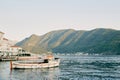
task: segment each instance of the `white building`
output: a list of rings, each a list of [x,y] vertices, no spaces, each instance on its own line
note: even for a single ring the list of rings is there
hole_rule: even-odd
[[[2,40],[4,33],[0,31],[0,40]]]
[[[8,40],[8,39],[3,37],[4,33],[0,31],[0,55],[15,55],[19,53],[19,51],[22,51],[22,48],[17,46],[14,46],[15,44],[16,43],[10,40]]]
[[[10,47],[9,48],[9,52],[13,53],[11,54],[13,55],[17,55],[17,54],[22,52],[22,48],[18,46],[12,46]]]

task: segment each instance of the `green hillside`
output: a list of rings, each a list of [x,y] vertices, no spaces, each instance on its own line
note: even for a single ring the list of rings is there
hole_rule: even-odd
[[[120,30],[107,29],[99,28],[100,29],[95,29],[90,31],[78,30],[69,29],[53,31],[41,36],[33,35],[28,38],[27,38],[22,41],[17,43],[16,45],[20,46],[26,50],[36,53],[44,53],[48,51],[50,51],[56,53],[73,53],[80,52],[92,54],[108,54],[106,55],[113,54],[120,54]]]

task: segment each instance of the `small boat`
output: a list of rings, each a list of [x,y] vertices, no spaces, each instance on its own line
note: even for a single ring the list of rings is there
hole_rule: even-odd
[[[12,68],[16,69],[20,69],[24,68],[22,69],[33,68],[46,68],[55,67],[59,66],[60,62],[60,59],[58,58],[50,58],[50,57],[41,61],[20,61],[12,62],[11,60],[10,65],[11,70]]]

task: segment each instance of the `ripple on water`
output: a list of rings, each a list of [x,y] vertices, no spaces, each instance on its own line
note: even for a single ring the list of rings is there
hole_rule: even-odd
[[[70,56],[58,56],[61,58],[61,62],[59,67],[46,69],[22,69],[14,70],[10,71],[9,66],[9,62],[1,62],[0,65],[0,80],[120,80],[120,56],[72,56],[68,55]]]

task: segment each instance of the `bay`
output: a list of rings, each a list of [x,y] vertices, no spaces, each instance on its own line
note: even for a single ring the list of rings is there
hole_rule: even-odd
[[[102,56],[96,55],[98,56],[88,55],[57,55],[61,60],[60,66],[59,67],[43,69],[16,69],[10,70],[9,62],[0,62],[0,80],[120,80],[120,56]]]

